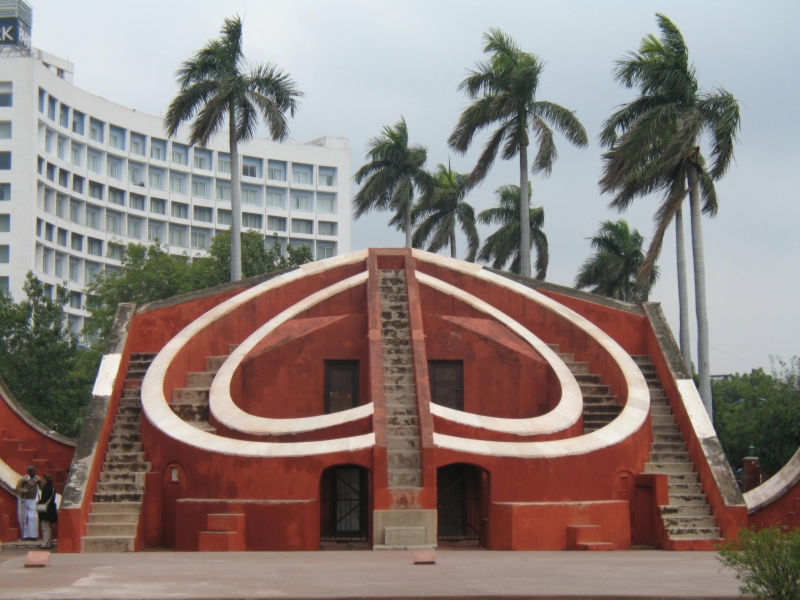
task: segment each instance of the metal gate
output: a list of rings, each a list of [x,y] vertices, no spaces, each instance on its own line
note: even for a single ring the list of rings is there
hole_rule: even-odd
[[[465,541],[480,541],[481,508],[480,503],[480,476],[478,470],[468,465],[457,464],[439,468],[437,474],[438,540]]]
[[[360,467],[348,466],[330,469],[323,476],[321,495],[321,541],[369,541],[368,526],[369,484],[367,470]]]

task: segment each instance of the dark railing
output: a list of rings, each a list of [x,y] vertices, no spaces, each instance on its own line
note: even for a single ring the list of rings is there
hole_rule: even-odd
[[[437,475],[438,497],[438,539],[454,541],[480,541],[481,508],[478,473],[473,467],[458,464],[440,468]]]
[[[358,467],[337,467],[325,473],[322,484],[321,513],[321,541],[369,541],[368,522],[369,497],[368,488],[368,470]]]

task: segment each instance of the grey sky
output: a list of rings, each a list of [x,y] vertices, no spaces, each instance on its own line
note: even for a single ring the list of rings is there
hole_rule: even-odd
[[[325,134],[350,138],[354,169],[362,164],[366,141],[404,114],[413,140],[428,146],[430,168],[451,158],[454,169],[471,170],[485,136],[465,158],[451,155],[445,142],[465,102],[456,89],[467,68],[481,58],[482,32],[498,26],[547,61],[539,96],[575,110],[590,134],[590,148],[578,151],[559,139],[560,157],[549,180],[533,180],[535,205],[544,205],[550,249],[549,281],[569,285],[589,251],[587,239],[604,219],[614,218],[596,184],[602,167],[596,133],[613,107],[632,98],[632,93],[618,88],[610,77],[613,60],[636,48],[643,35],[656,31],[654,13],[663,12],[682,28],[702,87],[722,85],[743,104],[743,126],[733,168],[718,186],[721,206],[718,217],[704,220],[713,374],[768,366],[768,355],[800,355],[800,321],[797,308],[800,285],[800,204],[797,200],[800,187],[800,122],[796,106],[800,91],[800,2],[692,2],[606,1],[602,2],[504,1],[348,1],[286,2],[34,0],[33,44],[76,63],[76,85],[109,99],[155,115],[163,113],[175,90],[172,74],[179,64],[218,31],[223,18],[236,12],[245,16],[245,51],[251,60],[273,61],[290,72],[306,95],[300,113],[291,124],[293,137],[303,142]],[[670,230],[660,262],[662,277],[651,298],[661,302],[677,334],[677,300],[674,260],[674,230]],[[352,247],[402,245],[402,235],[385,227],[389,217],[385,212],[355,222]],[[486,182],[469,197],[478,211],[491,206],[495,187],[518,180],[516,162],[498,162]],[[623,217],[650,239],[656,198],[639,200]]]

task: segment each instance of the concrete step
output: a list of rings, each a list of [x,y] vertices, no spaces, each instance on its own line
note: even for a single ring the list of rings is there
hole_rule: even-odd
[[[615,416],[619,415],[622,411],[623,407],[617,404],[584,404],[584,415],[602,415],[609,414]]]
[[[126,389],[128,388],[122,390],[122,394],[121,399],[141,399],[141,388],[133,389]]]
[[[132,353],[130,359],[132,361],[143,361],[152,362],[158,354],[156,353]]]
[[[699,479],[699,475],[695,472],[688,473],[668,473],[668,485],[681,484],[698,483]]]
[[[651,406],[650,410],[651,416],[673,416],[671,408],[665,403],[656,405],[651,401]]]
[[[583,394],[583,398],[584,406],[593,405],[602,405],[619,406],[616,396],[606,395],[591,395]]]
[[[90,513],[94,514],[109,513],[133,513],[138,515],[141,511],[141,502],[117,502],[113,503],[101,502],[92,502],[90,509]]]
[[[592,384],[579,384],[582,395],[595,396],[607,396],[611,395],[611,391],[609,386]]]
[[[82,552],[89,553],[133,552],[135,549],[135,537],[100,536],[94,537],[87,536],[82,538]]]
[[[117,481],[97,481],[97,493],[141,493],[144,487],[140,484],[135,482]]]
[[[669,425],[676,424],[675,417],[671,414],[651,414],[651,423],[654,425]]]
[[[384,302],[387,304],[403,304],[407,305],[408,298],[406,293],[397,292],[392,290],[381,290],[381,309],[385,308]]]
[[[707,505],[707,498],[706,494],[669,494],[670,505]]]
[[[651,373],[655,373],[656,369],[655,365],[651,364],[641,364],[637,366],[639,367],[639,368],[643,374]]]
[[[218,372],[222,365],[228,357],[228,355],[224,355],[222,356],[210,356],[205,358],[206,371],[215,373]]]
[[[87,537],[135,537],[137,531],[138,521],[134,523],[112,523],[90,522],[86,524],[86,531]]]
[[[186,374],[186,388],[202,388],[209,389],[216,373],[202,372],[190,372]]]
[[[588,362],[573,362],[571,363],[566,363],[566,365],[573,374],[590,374],[590,366]]]
[[[188,422],[199,421],[208,421],[209,417],[209,404],[170,404],[171,409],[183,420]]]
[[[666,505],[660,507],[661,511],[662,517],[708,517],[712,515],[711,507],[707,504],[703,505]]]
[[[132,372],[141,371],[146,372],[146,371],[152,363],[152,361],[131,360],[128,364],[128,373]]]
[[[109,443],[119,443],[140,442],[140,434],[138,431],[134,433],[112,433],[109,438]]]
[[[139,513],[129,512],[131,513],[90,513],[88,523],[109,524],[138,524],[139,517]]]
[[[404,360],[409,360],[412,354],[412,350],[410,344],[384,344],[382,347],[382,351],[385,359],[387,357],[405,357]]]
[[[136,380],[143,380],[146,374],[146,370],[135,370],[129,368],[126,374],[126,379],[131,381]]]
[[[415,379],[413,374],[388,374],[384,373],[384,385],[396,385],[415,386]]]
[[[601,384],[601,376],[596,374],[577,374],[573,376],[579,384],[593,384],[597,385]]]
[[[670,424],[654,423],[652,425],[653,433],[679,433],[679,428],[677,423]]]
[[[714,528],[716,525],[716,519],[712,516],[670,516],[662,515],[665,526],[669,529],[678,528]]]
[[[215,427],[211,426],[207,421],[190,421],[189,424],[202,431],[216,435],[217,431]]]
[[[647,355],[631,355],[631,357],[636,364],[641,366],[642,365],[648,365],[652,363],[651,356]]]
[[[124,389],[141,389],[142,383],[141,379],[125,379],[123,386]]]
[[[646,382],[650,390],[658,390],[663,389],[659,380],[647,380],[646,378]]]
[[[418,427],[418,417],[415,415],[396,415],[388,416],[387,414],[386,421],[387,426],[411,426]]]
[[[416,394],[400,393],[388,393],[384,396],[386,397],[386,402],[390,404],[397,405],[413,406],[416,407]]]
[[[387,425],[387,436],[412,437],[419,438],[419,427],[415,426],[401,426]]]
[[[409,314],[408,310],[402,309],[395,309],[389,308],[381,311],[381,319],[385,321],[406,320],[407,322],[409,318]]]
[[[117,423],[115,422],[112,429],[112,433],[135,433],[140,431],[140,423]]]
[[[152,468],[152,464],[148,462],[135,461],[137,462],[103,462],[103,471],[112,472],[149,472]]]
[[[416,388],[415,384],[395,384],[384,382],[384,389],[387,396],[390,395],[400,394],[409,395],[414,395],[416,392]]]
[[[649,473],[694,473],[694,466],[692,462],[684,462],[660,463],[646,462],[644,465],[644,472]]]
[[[412,404],[386,404],[386,413],[387,417],[392,416],[416,416],[417,414],[416,403]]]
[[[383,368],[384,377],[405,375],[414,377],[414,368],[412,362],[408,358],[400,357],[393,357],[390,359],[384,361],[384,370]]]
[[[387,441],[388,451],[401,450],[419,450],[419,438],[400,436],[387,436]]]
[[[203,388],[174,388],[172,392],[172,400],[171,404],[175,405],[180,404],[203,404],[207,405],[209,401],[209,389]]]
[[[107,463],[122,462],[145,462],[145,452],[107,452],[105,456],[105,460]]]
[[[415,470],[420,469],[420,452],[417,450],[406,451],[394,450],[389,450],[387,453],[387,461],[389,470]]]
[[[651,448],[652,452],[685,452],[686,448],[685,443],[681,442],[653,442]]]
[[[675,495],[686,494],[699,494],[703,493],[703,487],[701,483],[679,482],[681,483],[668,483],[668,492]]]
[[[558,355],[561,360],[566,363],[570,363],[575,362],[575,358],[574,353],[560,353],[559,351]]]
[[[554,352],[557,354],[561,353],[560,352],[560,345],[558,344],[547,343],[546,345]]]
[[[409,338],[387,337],[382,337],[382,343],[384,350],[384,354],[386,354],[386,348],[397,347],[406,347],[410,349],[411,347]]]
[[[127,415],[132,416],[141,416],[141,402],[138,398],[135,404],[120,404],[118,411],[118,415],[121,416]]]
[[[126,502],[141,502],[143,497],[143,492],[96,492],[94,495],[93,501],[98,503],[103,502],[113,503]]]
[[[649,454],[650,462],[655,463],[663,463],[686,462],[690,462],[690,454],[688,451],[680,452],[650,452]]]
[[[690,528],[668,528],[668,534],[670,539],[718,539],[720,536],[720,530],[718,527]]]
[[[653,443],[683,443],[682,435],[678,432],[665,432],[653,431]]]
[[[421,470],[398,470],[390,469],[388,472],[389,488],[418,488],[422,486],[422,474]]]
[[[136,483],[136,477],[134,472],[101,472],[99,475],[99,482],[111,482],[132,483]]]
[[[401,329],[388,328],[382,329],[382,334],[384,343],[389,343],[390,340],[410,340],[411,336],[411,333],[409,328],[406,327]]]

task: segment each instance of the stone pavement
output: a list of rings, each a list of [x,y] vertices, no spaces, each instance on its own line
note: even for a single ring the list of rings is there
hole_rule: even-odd
[[[616,599],[650,598],[669,599],[706,599],[739,598],[737,582],[732,571],[721,569],[714,552],[673,552],[642,550],[607,552],[506,552],[477,550],[469,552],[438,551],[436,565],[412,565],[412,552],[398,551],[376,552],[371,551],[242,553],[193,553],[153,552],[114,554],[53,554],[50,566],[43,569],[23,569],[24,557],[0,563],[0,599],[107,599],[124,600],[131,599],[372,598],[446,598],[450,599],[529,598],[565,600],[569,598]]]

